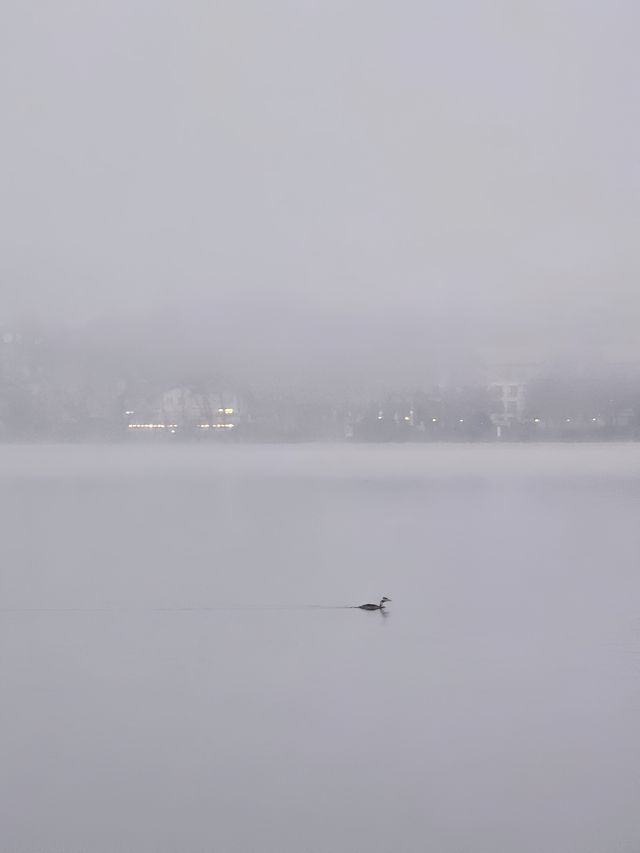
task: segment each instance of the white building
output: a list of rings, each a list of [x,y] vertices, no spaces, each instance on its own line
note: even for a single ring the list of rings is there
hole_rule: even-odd
[[[532,380],[541,374],[546,360],[540,352],[521,348],[514,349],[488,350],[483,353],[483,365],[484,381],[495,402],[495,408],[490,418],[500,434],[501,428],[524,422],[527,402],[527,387]]]
[[[235,424],[234,417],[237,418],[239,411],[238,399],[235,395],[227,393],[200,392],[189,388],[179,387],[168,390],[162,394],[159,403],[159,409],[160,419],[166,422],[176,423],[181,426],[196,426],[206,424]]]
[[[166,391],[146,405],[142,405],[127,413],[130,430],[194,429],[231,431],[238,426],[240,415],[240,408],[237,396],[231,393],[199,391],[189,387],[177,387]]]

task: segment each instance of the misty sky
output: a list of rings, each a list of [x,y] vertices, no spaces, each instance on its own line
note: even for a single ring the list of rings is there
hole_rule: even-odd
[[[291,331],[297,352],[316,336],[360,333],[369,348],[386,327],[399,339],[429,329],[512,340],[526,334],[633,336],[640,317],[637,238],[639,219],[639,6],[632,0],[489,0],[441,1],[259,0],[109,0],[4,0],[0,6],[2,161],[0,284],[6,318],[25,312],[76,323],[107,316],[153,325],[152,317],[179,315],[187,322],[265,329],[265,340]]]

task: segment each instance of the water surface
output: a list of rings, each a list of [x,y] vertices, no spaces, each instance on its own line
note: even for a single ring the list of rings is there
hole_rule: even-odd
[[[367,850],[371,853],[634,853],[640,849],[640,523],[640,446],[370,446],[366,447],[0,447],[0,676],[2,687],[0,742],[0,852],[5,853],[195,853],[200,851],[318,853]],[[388,616],[342,608],[384,596],[392,598]]]

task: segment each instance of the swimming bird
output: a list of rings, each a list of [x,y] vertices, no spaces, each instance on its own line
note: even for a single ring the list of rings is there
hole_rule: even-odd
[[[380,610],[384,610],[386,602],[390,602],[392,600],[386,597],[383,597],[378,604],[369,603],[358,606],[357,609],[361,609],[369,611]]]

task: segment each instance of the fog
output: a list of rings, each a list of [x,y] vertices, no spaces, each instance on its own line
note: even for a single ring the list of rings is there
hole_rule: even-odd
[[[632,2],[482,2],[220,2],[137,0],[105,4],[63,0],[55,4],[4,1],[0,14],[3,161],[0,217],[2,323],[25,320],[60,326],[128,345],[135,351],[161,348],[193,367],[206,359],[233,379],[266,383],[330,379],[412,381],[436,356],[489,343],[556,341],[564,346],[635,339],[638,320],[636,225],[638,218],[638,5]]]
[[[640,220],[639,5],[631,0],[385,0],[30,0],[0,2],[0,734],[0,853],[203,853],[424,853],[636,853],[640,848],[640,636],[639,632],[640,360],[637,229]]]

